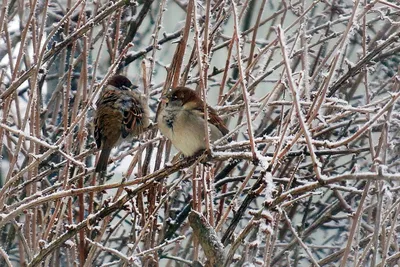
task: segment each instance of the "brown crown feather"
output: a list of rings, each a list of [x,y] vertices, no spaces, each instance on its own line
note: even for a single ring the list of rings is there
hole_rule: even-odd
[[[108,84],[109,85],[113,86],[117,88],[122,89],[125,87],[132,88],[132,84],[130,80],[126,77],[122,75],[114,75],[109,79]]]
[[[204,103],[200,96],[193,90],[189,88],[185,87],[177,87],[168,93],[166,97],[172,100],[176,97],[176,98],[181,100],[184,106],[190,103],[189,108],[200,111],[204,115]],[[209,122],[216,126],[220,130],[223,135],[226,135],[229,131],[222,120],[214,109],[208,105],[207,106],[208,108]]]

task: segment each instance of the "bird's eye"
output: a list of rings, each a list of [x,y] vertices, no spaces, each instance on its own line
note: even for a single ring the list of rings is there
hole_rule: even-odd
[[[177,100],[178,99],[177,95],[174,95],[170,98],[173,100]]]

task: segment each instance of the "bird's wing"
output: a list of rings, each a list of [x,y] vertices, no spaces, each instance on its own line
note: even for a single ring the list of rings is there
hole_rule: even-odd
[[[123,139],[139,128],[143,126],[143,117],[145,112],[139,99],[133,93],[129,92],[124,92],[120,100],[122,108],[123,114],[122,124],[121,129]]]
[[[208,121],[219,129],[223,135],[225,135],[229,133],[229,131],[227,127],[225,125],[223,121],[218,115],[216,111],[211,107],[208,106]],[[197,104],[193,106],[194,109],[201,114],[203,114],[202,115],[204,119],[204,106],[201,104]]]
[[[229,131],[227,127],[225,125],[223,121],[218,115],[214,109],[210,107],[208,107],[209,114],[208,112],[209,117],[209,121],[219,129],[223,135],[225,135],[229,133]]]

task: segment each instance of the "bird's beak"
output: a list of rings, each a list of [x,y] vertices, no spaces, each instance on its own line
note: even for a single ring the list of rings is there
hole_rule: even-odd
[[[161,97],[161,102],[165,104],[169,103],[169,100],[165,95]]]

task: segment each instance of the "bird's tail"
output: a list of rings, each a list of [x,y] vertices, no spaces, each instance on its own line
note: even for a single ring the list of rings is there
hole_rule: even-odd
[[[111,148],[103,148],[100,155],[99,159],[97,163],[95,171],[99,173],[101,172],[105,172],[107,170],[108,160],[111,152]]]

